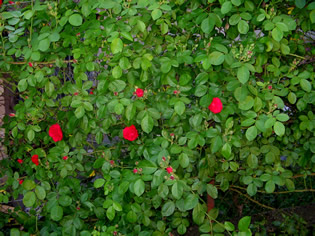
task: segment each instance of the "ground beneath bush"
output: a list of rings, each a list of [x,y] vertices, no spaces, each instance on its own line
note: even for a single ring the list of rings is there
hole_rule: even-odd
[[[252,216],[252,223],[265,219],[265,222],[268,222],[264,225],[265,229],[266,227],[267,233],[275,233],[279,230],[273,223],[274,221],[278,221],[282,222],[284,219],[282,216],[283,213],[291,215],[296,214],[302,218],[304,219],[307,224],[307,228],[309,229],[309,232],[314,232],[315,228],[315,202],[308,205],[302,206],[298,206],[281,209],[270,211],[263,212]],[[192,226],[188,228],[186,233],[185,236],[199,236],[200,234],[198,227],[199,226],[193,225]],[[237,218],[229,220],[230,221],[236,225],[237,225],[237,223],[240,218]],[[176,232],[172,233],[176,236],[180,235]]]

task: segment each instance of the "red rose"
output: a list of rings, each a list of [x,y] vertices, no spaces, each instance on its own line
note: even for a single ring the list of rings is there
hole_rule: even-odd
[[[8,3],[12,5],[13,3],[14,5],[14,1],[9,1]]]
[[[124,128],[123,133],[123,137],[127,140],[132,141],[136,140],[138,136],[138,132],[135,126],[133,125],[131,125],[131,126]]]
[[[51,126],[50,125],[49,132],[49,136],[52,137],[53,141],[56,142],[61,141],[63,137],[63,134],[61,128],[59,124],[55,124]]]
[[[21,159],[16,160],[18,161],[18,163],[22,164],[23,162],[23,160]]]
[[[2,0],[0,0],[0,8],[2,4]]]
[[[37,156],[36,154],[32,156],[31,160],[37,167],[39,165],[38,154]]]
[[[19,184],[21,185],[24,181],[25,180],[19,180]]]
[[[170,166],[171,167],[167,167],[166,170],[169,174],[173,172],[173,168]]]
[[[68,158],[68,156],[64,156],[63,159],[63,160],[67,160]]]
[[[139,89],[136,89],[136,96],[139,97],[143,97],[144,93],[144,92],[141,88],[137,88]]]
[[[139,171],[136,169],[137,168],[133,169],[133,173],[135,173],[135,174]]]
[[[221,102],[220,98],[213,98],[212,102],[211,103],[208,107],[209,110],[216,114],[221,112],[223,108],[222,102]]]
[[[11,117],[15,117],[15,114],[14,113],[10,113],[9,116]]]
[[[33,65],[30,61],[28,64],[30,67],[33,67]]]

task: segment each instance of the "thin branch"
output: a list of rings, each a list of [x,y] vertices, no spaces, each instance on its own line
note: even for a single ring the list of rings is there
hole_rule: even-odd
[[[49,64],[54,64],[57,62],[55,61],[51,61],[47,62],[36,62],[34,63],[38,65]],[[8,62],[9,64],[18,65],[23,65],[29,63],[29,62],[24,61],[22,62]],[[67,63],[77,63],[77,60],[65,60],[62,62]]]
[[[246,194],[245,194],[238,190],[233,188],[228,188],[231,190],[236,192],[245,197],[251,201],[262,207],[272,210],[276,210],[276,208],[271,207],[261,203],[251,198],[251,197]]]

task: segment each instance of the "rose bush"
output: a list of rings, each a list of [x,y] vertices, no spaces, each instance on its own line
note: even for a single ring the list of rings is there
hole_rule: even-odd
[[[11,219],[3,217],[2,229],[18,235],[20,230],[39,235],[170,235],[175,230],[184,235],[190,225],[198,225],[201,235],[252,234],[251,217],[245,216],[235,226],[215,208],[208,212],[207,201],[221,197],[228,191],[239,193],[256,202],[255,197],[280,191],[295,192],[295,178],[314,176],[315,160],[314,116],[315,90],[313,64],[314,56],[313,41],[309,36],[315,25],[315,4],[304,1],[285,0],[280,3],[274,1],[226,0],[166,0],[34,1],[21,2],[3,1],[0,18],[1,46],[0,69],[8,90],[12,90],[16,99],[15,111],[3,120],[9,157],[1,161],[1,177],[6,176],[7,180],[1,187],[0,199],[3,205],[16,200],[22,195],[23,204],[29,211],[18,205],[10,215]]]

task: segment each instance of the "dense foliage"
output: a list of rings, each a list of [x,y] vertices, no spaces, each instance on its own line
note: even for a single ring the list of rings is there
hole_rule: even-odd
[[[24,206],[30,209],[25,212],[19,204],[11,215],[29,233],[41,235],[166,235],[175,230],[183,235],[191,224],[199,225],[201,235],[251,234],[250,217],[243,217],[236,226],[229,222],[220,222],[216,207],[208,213],[207,194],[216,199],[233,188],[252,199],[261,194],[271,194],[278,191],[295,191],[295,179],[299,177],[310,178],[315,169],[315,92],[314,53],[312,35],[315,25],[315,2],[308,3],[304,0],[262,1],[238,0],[118,0],[8,1],[4,0],[1,7],[0,21],[1,43],[0,69],[8,88],[14,92],[17,103],[14,112],[4,119],[5,141],[9,157],[1,162],[1,176],[7,176],[7,181],[1,186],[0,201],[5,204],[22,196]],[[7,216],[3,229],[11,225]],[[10,233],[18,235],[20,230],[13,228]]]

